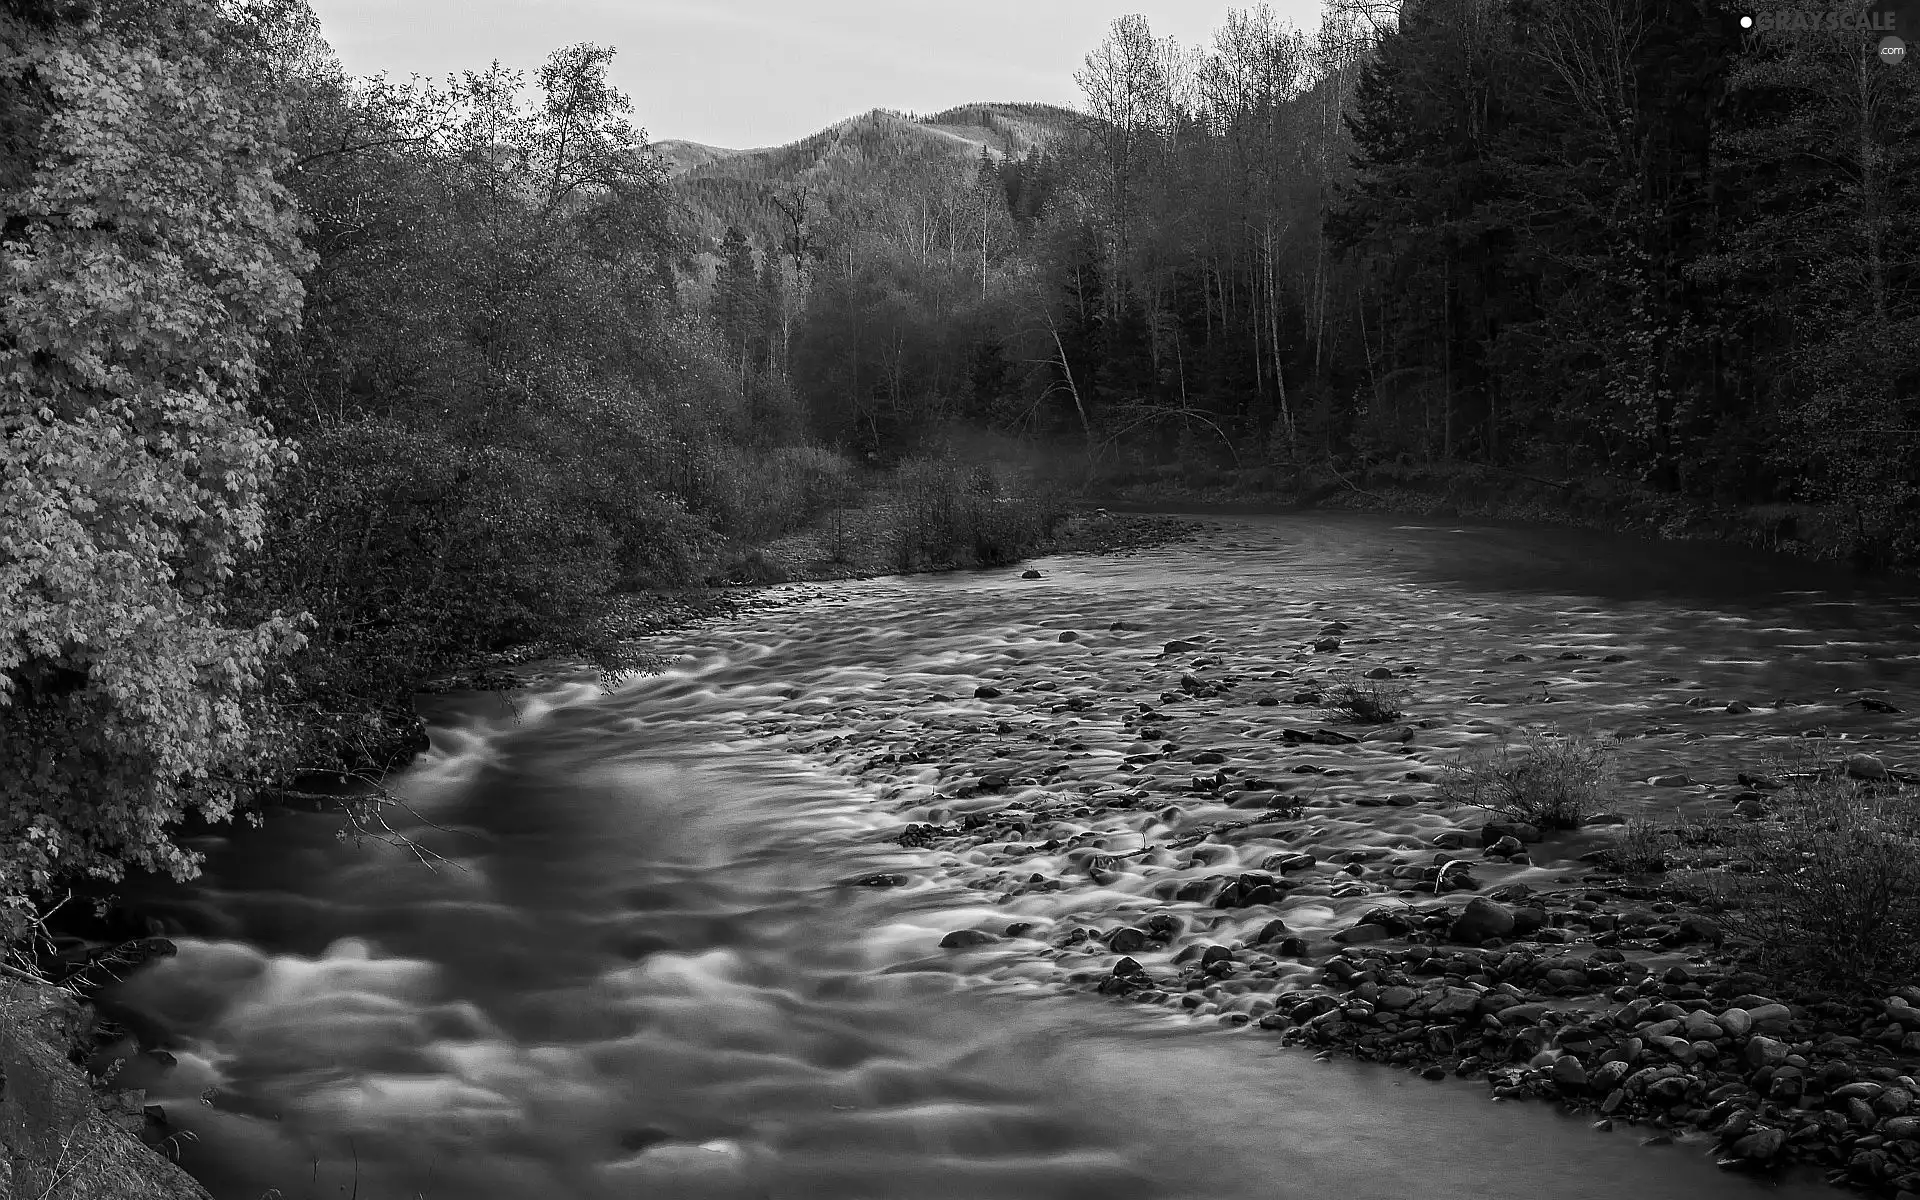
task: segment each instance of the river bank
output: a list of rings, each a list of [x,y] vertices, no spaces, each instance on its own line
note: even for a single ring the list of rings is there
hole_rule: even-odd
[[[800,603],[822,596],[823,585],[955,569],[938,563],[905,574],[889,565],[889,549],[874,530],[886,524],[890,515],[881,506],[870,505],[829,514],[800,531],[741,553],[728,571],[706,586],[629,592],[616,598],[607,631],[615,641],[630,643]],[[1127,558],[1149,548],[1181,544],[1198,536],[1210,525],[1204,520],[1158,513],[1110,512],[1098,507],[1070,513],[1033,551],[1032,558],[1071,554]],[[420,682],[420,692],[432,694],[477,690],[514,690],[528,682],[515,668],[552,660],[553,647],[532,644],[509,648],[463,670]],[[643,666],[654,667],[660,660],[643,659]]]
[[[1343,473],[1330,468],[1310,468],[1297,478],[1269,470],[1196,472],[1189,468],[1119,478],[1094,489],[1095,502],[1151,511],[1324,510],[1453,519],[1515,521],[1639,535],[1664,540],[1709,542],[1785,554],[1823,562],[1858,562],[1875,570],[1912,572],[1920,563],[1890,558],[1856,524],[1854,514],[1829,506],[1785,503],[1735,504],[1681,495],[1636,482],[1595,475],[1561,478],[1476,464],[1438,464],[1431,466],[1380,467]]]
[[[71,1059],[89,1046],[91,1013],[75,993],[9,971],[0,975],[0,1196],[28,1200],[207,1200],[207,1194],[193,1179],[141,1139],[150,1126],[143,1092],[96,1085]]]

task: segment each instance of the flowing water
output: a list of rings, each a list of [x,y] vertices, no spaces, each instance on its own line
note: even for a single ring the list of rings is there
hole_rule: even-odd
[[[1536,1104],[1493,1104],[1483,1086],[1281,1050],[1270,1033],[1220,1028],[1212,1003],[1197,1018],[1063,994],[1060,973],[1076,963],[1017,937],[963,952],[938,947],[946,931],[1027,921],[1044,930],[1093,912],[1178,908],[1154,897],[1145,867],[1092,888],[1008,885],[1005,853],[928,855],[891,842],[903,825],[969,811],[955,764],[1009,771],[1019,800],[1097,848],[1164,836],[1163,804],[1195,806],[1122,760],[1142,745],[1127,719],[1168,685],[1163,641],[1192,637],[1228,666],[1285,681],[1321,668],[1305,644],[1332,618],[1350,624],[1348,653],[1417,665],[1414,714],[1436,719],[1425,744],[1357,758],[1315,792],[1317,845],[1409,845],[1452,820],[1410,808],[1338,807],[1423,762],[1527,719],[1655,726],[1629,752],[1631,777],[1682,761],[1699,777],[1733,766],[1755,739],[1823,723],[1911,761],[1913,719],[1840,708],[1853,692],[1920,680],[1920,616],[1908,598],[1800,564],[1555,530],[1417,524],[1381,517],[1233,517],[1201,542],[1118,558],[1046,559],[1037,582],[1007,571],[878,580],[811,590],[795,604],[664,640],[677,665],[613,690],[562,675],[523,697],[433,701],[434,748],[394,786],[408,803],[390,819],[411,844],[342,843],[335,816],[289,812],[209,841],[206,877],[152,899],[180,946],[118,995],[177,1064],[132,1059],[123,1078],[166,1108],[183,1160],[220,1199],[689,1200],[1052,1200],[1457,1197],[1646,1200],[1835,1194],[1800,1177],[1770,1186],[1716,1170],[1702,1145],[1647,1146]],[[1288,922],[1323,933],[1371,901],[1347,883],[1297,901]],[[1203,730],[1259,759],[1273,711],[1240,706]],[[1085,800],[1126,789],[1137,800],[1109,830]],[[1712,797],[1632,787],[1622,804],[1705,805]],[[1068,863],[1029,847],[1018,874],[1058,877]],[[1685,705],[1694,695],[1756,702],[1745,717]],[[905,887],[853,886],[876,872],[902,875]],[[1758,708],[1784,694],[1802,708]]]

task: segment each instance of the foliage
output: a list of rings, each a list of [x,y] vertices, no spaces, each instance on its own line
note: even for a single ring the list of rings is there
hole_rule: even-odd
[[[1325,703],[1329,711],[1350,721],[1365,724],[1383,724],[1398,720],[1404,715],[1404,706],[1412,692],[1407,686],[1388,680],[1365,678],[1339,682],[1327,692]]]
[[[893,524],[888,539],[893,568],[907,572],[929,566],[984,567],[1018,562],[1042,545],[1068,514],[1063,500],[1042,490],[1009,493],[986,467],[969,467],[951,458],[916,458],[900,463],[891,482]]]
[[[28,21],[12,9],[0,13],[0,93],[8,97],[12,157],[0,201],[6,219],[0,253],[0,511],[0,795],[0,933],[16,933],[27,896],[70,874],[116,877],[129,866],[186,873],[195,860],[169,837],[168,826],[189,813],[217,819],[231,812],[268,728],[259,704],[261,682],[277,658],[302,644],[295,621],[270,610],[236,624],[222,595],[239,559],[262,541],[265,495],[290,451],[250,409],[266,337],[298,319],[305,257],[296,238],[296,216],[274,174],[284,162],[274,109],[237,94],[225,66],[235,51],[234,32],[212,0],[188,0],[168,6],[105,3],[93,17]]]
[[[1605,802],[1612,777],[1612,746],[1591,735],[1529,729],[1521,731],[1520,746],[1504,743],[1449,764],[1439,784],[1440,797],[1447,802],[1472,806],[1544,829],[1580,828]]]
[[[1920,970],[1920,813],[1913,788],[1851,780],[1841,768],[1789,775],[1786,788],[1775,795],[1778,819],[1740,826],[1731,836],[1729,868],[1693,874],[1692,879],[1721,900],[1726,928],[1749,939],[1765,965],[1785,975],[1853,986],[1909,983]]]
[[[1908,267],[1920,242],[1920,76],[1876,63],[1872,41],[1843,31],[1741,36],[1733,11],[1593,0],[1417,0],[1383,23],[1377,6],[1337,0],[1318,29],[1292,29],[1264,8],[1231,11],[1209,47],[1179,45],[1126,16],[1086,58],[1080,119],[971,163],[924,136],[926,122],[876,113],[782,149],[736,156],[694,171],[680,187],[711,229],[737,222],[753,242],[791,248],[781,320],[792,381],[820,436],[883,461],[917,452],[928,431],[956,421],[1080,447],[1108,476],[1176,463],[1186,473],[1253,470],[1304,493],[1329,465],[1360,488],[1369,469],[1466,462],[1521,476],[1589,479],[1726,507],[1794,503],[1845,515],[1821,548],[1889,561],[1920,557],[1919,279]]]
[[[1671,831],[1644,816],[1629,819],[1621,828],[1619,840],[1605,851],[1608,865],[1626,874],[1651,874],[1665,871],[1669,863],[1669,851],[1675,839]]]

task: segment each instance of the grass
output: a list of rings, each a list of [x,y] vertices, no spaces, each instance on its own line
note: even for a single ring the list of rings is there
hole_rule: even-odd
[[[1910,983],[1920,971],[1920,789],[1892,783],[1869,784],[1850,779],[1839,768],[1783,773],[1788,785],[1774,795],[1776,817],[1725,830],[1726,862],[1722,868],[1689,872],[1689,882],[1718,902],[1726,929],[1750,942],[1758,965],[1782,977],[1851,987]]]
[[[1390,680],[1360,679],[1338,682],[1326,693],[1323,704],[1330,713],[1351,722],[1363,724],[1386,724],[1400,719],[1404,714],[1404,706],[1411,694],[1410,688]]]
[[[1551,729],[1522,731],[1520,745],[1504,744],[1448,766],[1439,783],[1440,796],[1444,801],[1471,806],[1546,830],[1579,828],[1604,805],[1613,776],[1613,748],[1609,742],[1589,734],[1567,734]]]

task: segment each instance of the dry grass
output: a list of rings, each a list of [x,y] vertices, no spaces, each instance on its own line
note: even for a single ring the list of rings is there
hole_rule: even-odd
[[[1475,807],[1543,829],[1576,829],[1604,805],[1614,773],[1612,743],[1589,734],[1568,734],[1553,730],[1525,730],[1518,746],[1509,744],[1482,751],[1447,767],[1438,787],[1443,800]]]

